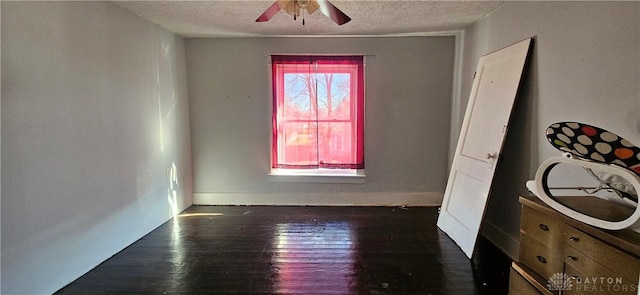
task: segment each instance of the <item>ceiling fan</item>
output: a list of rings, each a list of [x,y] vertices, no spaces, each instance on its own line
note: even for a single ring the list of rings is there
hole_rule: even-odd
[[[325,15],[330,18],[339,25],[343,25],[351,20],[351,18],[345,14],[327,0],[277,0],[274,4],[269,7],[265,12],[256,19],[256,22],[264,22],[269,20],[281,10],[283,10],[294,17],[295,21],[302,12],[303,22],[302,20],[304,26],[304,11],[306,10],[307,14],[312,14],[318,9]]]

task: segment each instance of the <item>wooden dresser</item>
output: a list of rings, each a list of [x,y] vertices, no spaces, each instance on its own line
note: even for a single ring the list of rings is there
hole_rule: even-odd
[[[520,197],[522,212],[520,231],[520,239],[519,261],[512,263],[509,291],[510,295],[547,294],[639,294],[638,287],[640,276],[640,233],[629,230],[615,231],[607,231],[590,226],[563,215],[549,207],[536,197]],[[588,200],[568,197],[565,202],[576,207],[587,206],[586,210],[596,210],[613,216],[626,213],[619,211],[628,209],[618,207],[609,202],[598,199]]]

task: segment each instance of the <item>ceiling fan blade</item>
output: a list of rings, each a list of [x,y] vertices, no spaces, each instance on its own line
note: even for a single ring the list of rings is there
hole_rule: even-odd
[[[320,11],[339,25],[343,25],[351,20],[351,18],[345,14],[327,0],[316,0],[316,1],[319,6]]]
[[[277,1],[272,5],[261,15],[256,19],[256,22],[264,22],[269,20],[279,12],[281,8],[278,2]]]

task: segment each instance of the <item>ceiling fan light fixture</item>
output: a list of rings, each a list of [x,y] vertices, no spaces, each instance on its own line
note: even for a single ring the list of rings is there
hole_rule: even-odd
[[[278,0],[268,8],[265,12],[256,19],[256,22],[264,22],[269,20],[281,10],[283,10],[294,17],[295,21],[300,14],[302,9],[303,17],[303,26],[304,24],[304,11],[306,10],[307,14],[312,15],[315,11],[320,10],[325,15],[330,18],[339,25],[343,25],[351,20],[350,18],[327,0]]]
[[[303,9],[306,9],[310,3],[312,1],[308,0],[297,0],[299,1],[295,1],[298,6]]]

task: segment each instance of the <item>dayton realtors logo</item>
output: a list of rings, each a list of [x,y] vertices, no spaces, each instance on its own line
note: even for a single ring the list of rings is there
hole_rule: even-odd
[[[591,277],[570,277],[563,273],[556,273],[549,277],[547,286],[551,291],[566,290],[573,290],[583,292],[634,292],[638,290],[638,285],[623,281],[622,277],[593,276]]]
[[[573,286],[572,283],[572,278],[568,277],[565,273],[555,273],[549,278],[547,286],[550,290],[554,291],[559,290],[571,290]]]

